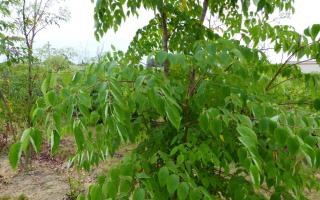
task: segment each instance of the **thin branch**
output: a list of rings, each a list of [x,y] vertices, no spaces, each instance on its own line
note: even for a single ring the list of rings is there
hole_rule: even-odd
[[[288,82],[288,81],[296,79],[296,77],[292,77],[290,78],[289,78],[278,83],[270,87],[269,90],[271,90],[286,82]]]
[[[301,48],[301,47],[299,48],[290,55],[287,59],[279,68],[272,78],[271,80],[267,85],[265,89],[267,91],[269,90],[273,83],[280,74],[285,67],[292,58]]]
[[[289,78],[283,81],[281,81],[281,82],[269,87],[268,90],[271,90],[284,83],[291,80],[296,79],[296,77],[291,77],[293,78]],[[314,59],[315,58],[311,58],[309,59],[308,59],[301,61],[291,64],[291,67],[293,65],[297,65],[302,63],[307,62]]]
[[[308,59],[294,63],[293,65],[296,65],[306,62],[313,60],[314,60],[314,58],[310,58]]]

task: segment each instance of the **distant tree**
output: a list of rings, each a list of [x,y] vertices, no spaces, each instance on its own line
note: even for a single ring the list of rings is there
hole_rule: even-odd
[[[52,69],[57,72],[59,71],[70,67],[71,63],[65,56],[61,55],[55,55],[48,57],[44,62],[45,66],[51,69]]]
[[[70,47],[60,48],[56,48],[51,45],[50,42],[48,42],[40,48],[36,49],[35,52],[35,57],[36,57],[42,61],[44,61],[52,57],[53,56],[61,56],[70,61],[74,61],[74,60],[78,55],[78,54],[74,48]]]

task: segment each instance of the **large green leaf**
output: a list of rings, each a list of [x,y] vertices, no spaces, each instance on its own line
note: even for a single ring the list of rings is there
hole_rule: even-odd
[[[45,99],[48,105],[54,106],[56,104],[57,100],[57,95],[54,91],[50,91],[45,95]]]
[[[22,151],[27,151],[28,145],[29,147],[31,137],[31,133],[33,130],[34,129],[31,128],[27,129],[23,132],[20,140],[21,144],[21,147]]]
[[[106,193],[109,198],[113,198],[113,200],[116,196],[118,192],[118,184],[114,181],[109,181],[105,183],[105,191],[102,192]]]
[[[31,142],[36,152],[39,153],[41,148],[42,142],[42,136],[41,132],[37,129],[33,129],[33,130],[30,135],[31,137]]]
[[[277,127],[274,132],[275,138],[278,144],[282,146],[283,147],[284,147],[286,143],[287,137],[289,137],[289,133],[290,134],[287,128],[281,127]]]
[[[85,141],[84,135],[81,129],[79,124],[75,124],[74,129],[74,136],[78,149],[79,151],[80,149],[80,151],[84,149]]]
[[[168,192],[169,192],[170,196],[172,196],[177,189],[179,184],[179,176],[178,176],[174,174],[173,174],[169,176],[166,183]]]
[[[237,128],[237,130],[241,136],[239,139],[247,148],[256,147],[256,146],[258,142],[257,137],[254,131],[251,129],[245,126],[241,125],[240,124]]]
[[[183,200],[187,199],[187,198],[189,191],[189,187],[188,183],[184,182],[183,182],[179,184],[177,190],[177,195],[179,200]]]
[[[165,186],[166,184],[166,182],[169,176],[169,171],[167,167],[163,167],[159,170],[158,175],[159,183],[161,187]]]
[[[145,198],[145,190],[141,188],[140,188],[136,190],[135,190],[133,194],[133,200],[144,200]]]
[[[178,108],[177,108],[173,105],[169,103],[167,103],[166,102],[165,107],[166,114],[169,120],[176,129],[179,129],[180,128],[181,118],[180,112]]]
[[[20,159],[22,150],[21,146],[22,148],[21,142],[18,142],[14,144],[10,147],[9,154],[9,160],[10,164],[13,169],[16,169]]]
[[[300,148],[300,144],[298,139],[297,136],[290,136],[289,138],[288,136],[287,143],[288,149],[290,153],[294,155],[298,153]]]

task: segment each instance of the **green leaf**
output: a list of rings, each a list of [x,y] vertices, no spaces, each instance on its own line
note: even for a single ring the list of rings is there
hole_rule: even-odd
[[[10,164],[13,169],[16,169],[20,159],[22,150],[21,146],[22,148],[21,142],[18,142],[12,145],[11,146],[9,152],[9,160]]]
[[[90,199],[99,200],[97,199],[102,199],[102,194],[101,187],[100,187],[97,185],[91,185],[89,189]]]
[[[159,170],[158,175],[159,183],[161,187],[165,186],[166,185],[166,181],[167,181],[169,175],[169,171],[167,167],[163,167]]]
[[[104,190],[103,193],[107,194],[107,197],[112,198],[114,199],[116,196],[118,192],[118,184],[114,181],[109,181],[104,184],[106,184],[104,188],[105,188],[105,192]]]
[[[23,133],[20,139],[21,145],[21,147],[22,151],[26,151],[29,145],[31,136],[30,135],[32,131],[32,128],[28,128],[30,129],[26,129]]]
[[[166,61],[168,57],[168,53],[164,51],[162,51],[158,53],[155,58],[157,62],[157,63],[162,64]]]
[[[141,188],[140,188],[136,190],[135,190],[133,194],[133,200],[141,200],[145,199],[145,190]]]
[[[33,111],[32,116],[32,122],[35,123],[44,116],[44,110],[41,108],[37,108]]]
[[[124,107],[126,106],[124,98],[122,95],[121,89],[121,85],[120,87],[115,81],[110,81],[109,87],[110,85],[110,90],[113,96],[116,101],[120,106]]]
[[[260,0],[253,0],[254,4],[257,6],[259,4]]]
[[[198,188],[191,190],[190,193],[189,197],[191,197],[188,199],[193,200],[198,199],[202,199],[202,194],[200,189]]]
[[[203,112],[205,113],[201,113],[199,117],[199,123],[200,127],[204,132],[208,131],[209,125],[209,118],[207,112]]]
[[[187,198],[189,191],[189,187],[188,183],[184,182],[183,182],[181,183],[180,183],[177,189],[177,195],[179,200],[185,200]]]
[[[179,109],[174,106],[174,105],[167,103],[166,102],[165,107],[166,114],[173,126],[177,129],[181,128],[180,127],[181,118],[180,114]]]
[[[77,200],[86,200],[85,196],[83,194],[79,194],[79,197],[78,195]]]
[[[46,103],[49,105],[53,106],[55,105],[57,100],[57,96],[55,92],[53,91],[49,91],[45,96]]]
[[[256,146],[258,142],[257,137],[254,131],[251,129],[245,126],[241,125],[240,124],[237,128],[237,130],[241,136],[239,139],[240,139],[241,143],[243,143],[247,148],[254,147]]]
[[[78,98],[79,96],[79,103],[84,106],[88,108],[91,108],[91,100],[90,95],[89,95],[86,93],[82,91],[80,92]]]
[[[212,118],[211,122],[210,126],[209,126],[211,130],[212,134],[214,134],[216,136],[220,135],[222,132],[222,120],[220,119],[215,119],[217,118],[213,119]]]
[[[74,131],[74,135],[76,142],[77,146],[80,151],[84,149],[85,139],[82,131],[79,124],[77,124],[76,126],[75,124]]]
[[[238,115],[238,116],[240,123],[246,126],[247,126],[247,127],[252,129],[253,126],[251,121],[249,117],[244,115]]]
[[[82,194],[80,194],[77,198],[76,200],[85,200],[85,196]]]
[[[125,195],[125,196],[129,194],[131,187],[131,183],[127,180],[121,180],[120,185],[120,191],[121,195]]]
[[[250,176],[252,180],[252,182],[253,182],[255,186],[260,186],[260,176],[258,167],[252,164],[251,163],[250,170]]]
[[[290,134],[287,128],[281,127],[277,127],[274,132],[275,138],[278,144],[282,147],[284,147],[286,143],[287,138]]]
[[[35,153],[39,153],[41,148],[42,142],[42,135],[40,131],[36,129],[35,129],[31,132],[30,137],[31,135],[31,142],[33,146],[35,151],[37,152]]]
[[[179,184],[179,176],[178,176],[174,174],[173,174],[169,176],[166,183],[168,192],[169,192],[169,195],[172,196],[176,190]]]
[[[311,28],[311,37],[314,41],[315,40],[319,33],[320,29],[320,24],[314,24]]]
[[[51,136],[51,153],[54,154],[55,154],[58,149],[60,141],[60,134],[57,132],[59,131],[53,130]]]
[[[294,154],[298,153],[300,146],[300,144],[298,138],[295,136],[290,136],[287,140],[288,149],[291,154],[296,155]]]
[[[81,72],[76,72],[73,77],[72,80],[71,84],[72,83],[74,85],[80,82],[80,81],[82,77],[82,76]]]

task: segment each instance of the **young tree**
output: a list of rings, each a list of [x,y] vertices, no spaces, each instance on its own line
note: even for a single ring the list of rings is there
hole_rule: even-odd
[[[59,26],[61,22],[66,22],[69,18],[69,11],[59,4],[63,2],[63,0],[54,1],[52,0],[32,0],[30,1],[26,0],[22,0],[16,8],[17,12],[17,18],[15,21],[16,25],[19,29],[24,38],[24,43],[27,51],[28,71],[28,97],[30,108],[33,101],[33,97],[32,90],[33,80],[32,69],[34,57],[33,56],[33,47],[35,39],[39,32],[43,30],[49,26],[54,25]]]
[[[61,138],[65,132],[73,132],[78,151],[71,161],[88,170],[109,155],[113,155],[122,143],[137,143],[137,148],[122,163],[97,180],[96,184],[90,186],[86,199],[306,199],[305,190],[319,189],[319,182],[314,175],[320,167],[319,133],[320,115],[320,100],[318,88],[319,75],[302,74],[295,63],[289,63],[291,57],[306,57],[319,59],[319,41],[320,25],[313,25],[301,35],[290,26],[271,26],[267,21],[268,17],[277,10],[293,11],[292,0],[243,0],[205,1],[185,0],[124,0],[120,1],[96,1],[95,15],[96,25],[96,37],[100,38],[110,29],[117,30],[126,17],[139,14],[140,8],[153,10],[156,16],[144,27],[138,31],[126,53],[116,52],[109,54],[100,62],[74,74],[72,78],[63,77],[63,82],[50,74],[43,84],[42,91],[45,97],[38,99],[33,115],[34,125],[46,125],[46,132],[50,133],[52,154],[56,153]],[[11,147],[10,160],[13,167],[17,166],[21,153],[29,143],[39,152],[41,144],[39,129],[35,126],[25,131],[23,139]],[[257,48],[260,42],[270,40],[277,51],[282,51],[292,55],[281,65],[271,64],[264,53]],[[218,16],[227,30],[219,35],[202,24],[207,12]],[[141,59],[150,54],[155,56],[155,62],[164,68],[146,68],[140,64]],[[241,40],[234,39],[241,34]]]

